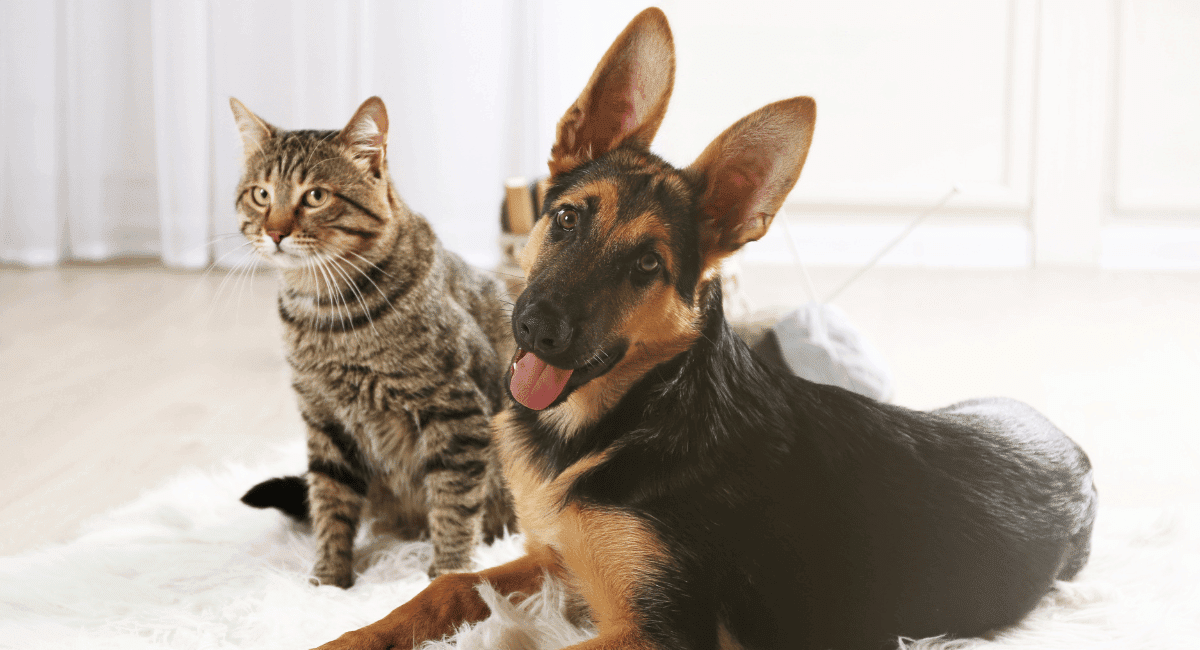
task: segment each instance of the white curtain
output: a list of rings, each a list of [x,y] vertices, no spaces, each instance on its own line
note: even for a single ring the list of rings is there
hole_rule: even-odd
[[[282,128],[341,128],[364,98],[377,93],[386,101],[390,116],[389,161],[399,192],[412,207],[427,216],[447,245],[481,266],[497,260],[497,212],[505,176],[543,174],[554,123],[582,87],[601,52],[641,6],[630,1],[599,8],[563,8],[541,0],[453,1],[293,0],[0,0],[0,134],[4,146],[0,170],[0,262],[43,266],[71,259],[98,260],[128,255],[154,255],[174,267],[200,268],[225,256],[225,264],[237,259],[239,239],[220,235],[236,232],[232,192],[240,171],[240,145],[227,102],[234,95],[263,118]]]

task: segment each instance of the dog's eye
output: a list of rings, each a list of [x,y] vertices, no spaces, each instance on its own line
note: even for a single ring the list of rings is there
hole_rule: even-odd
[[[637,263],[637,266],[640,271],[644,273],[651,273],[655,271],[659,268],[659,258],[653,253],[646,253],[640,257]]]
[[[253,202],[260,207],[264,207],[268,205],[270,201],[270,197],[269,193],[265,188],[256,186],[249,191]]]
[[[556,216],[556,221],[559,226],[565,230],[571,230],[577,225],[578,219],[577,213],[573,210],[568,208],[560,209]]]
[[[311,208],[316,208],[325,204],[328,200],[330,193],[322,188],[313,188],[304,194],[302,201],[305,206]]]

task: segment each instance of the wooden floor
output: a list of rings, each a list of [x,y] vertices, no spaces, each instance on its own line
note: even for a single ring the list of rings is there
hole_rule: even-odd
[[[254,279],[169,271],[156,267],[87,266],[44,270],[0,269],[0,410],[4,423],[0,461],[0,556],[71,538],[84,518],[122,504],[187,467],[210,467],[229,461],[252,463],[274,457],[276,446],[303,436],[283,360],[274,297],[275,279],[261,269]],[[1200,274],[1073,271],[950,271],[875,269],[836,301],[888,359],[897,383],[893,402],[916,408],[934,407],[972,396],[1007,395],[1032,403],[1079,441],[1092,457],[1103,503],[1124,507],[1200,507]],[[788,268],[746,270],[747,293],[758,307],[787,308],[807,299],[797,275]],[[813,272],[820,292],[834,288],[850,271],[827,269]]]

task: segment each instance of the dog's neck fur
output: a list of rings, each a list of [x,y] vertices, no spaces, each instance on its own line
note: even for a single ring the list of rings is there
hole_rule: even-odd
[[[693,482],[716,472],[717,464],[731,463],[730,450],[739,447],[733,437],[746,430],[744,422],[757,406],[748,402],[743,409],[729,410],[729,400],[713,396],[736,386],[756,386],[776,373],[754,358],[748,346],[734,334],[724,317],[720,282],[715,279],[696,293],[702,320],[702,333],[688,349],[646,372],[612,407],[593,422],[565,435],[553,420],[536,411],[515,404],[514,422],[519,424],[515,431],[535,465],[539,465],[546,478],[555,477],[573,464],[593,453],[609,450],[608,460],[579,478],[569,496],[590,500],[628,503],[678,489],[680,482]]]

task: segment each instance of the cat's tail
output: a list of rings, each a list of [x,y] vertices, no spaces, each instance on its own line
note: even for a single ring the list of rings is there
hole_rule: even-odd
[[[303,476],[286,476],[268,479],[254,486],[241,497],[241,501],[247,505],[257,508],[276,508],[298,521],[303,522],[309,520],[309,506],[307,482]]]

